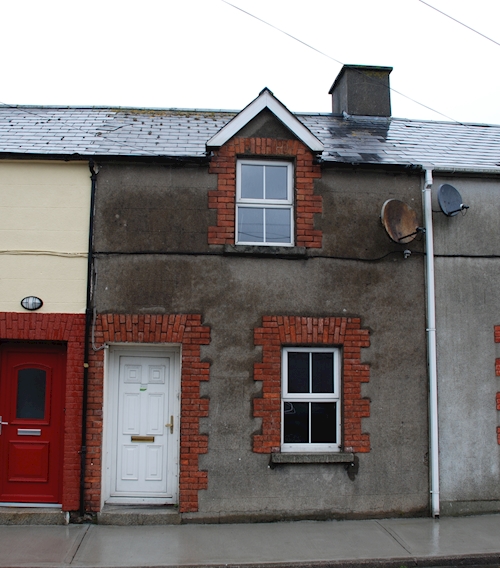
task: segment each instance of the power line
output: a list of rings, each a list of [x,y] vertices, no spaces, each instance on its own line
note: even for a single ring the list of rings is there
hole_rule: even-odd
[[[343,66],[344,63],[295,36],[263,19],[226,0],[220,0],[230,6],[285,35],[297,42],[327,58]],[[464,125],[465,124],[391,87],[389,87],[391,91],[422,107],[427,109],[455,123]],[[418,0],[422,3],[470,30],[495,44],[500,46],[499,43],[485,35],[442,11],[423,0]],[[144,149],[128,143],[108,137],[106,138],[121,146],[144,151]],[[81,131],[94,137],[95,133],[82,126],[77,126],[76,129]],[[32,112],[23,107],[24,112],[40,118],[40,113]],[[18,105],[11,105],[6,103],[0,102],[1,106],[12,108],[18,108]],[[63,120],[61,122],[67,124],[72,129],[76,127],[67,121]],[[146,152],[154,156],[158,155],[152,152]],[[375,82],[379,82],[376,78],[371,78]]]
[[[293,35],[257,16],[233,4],[226,0],[220,0],[230,6],[276,30],[285,35],[311,49],[322,55],[343,66],[342,62],[314,47]],[[393,92],[416,104],[425,108],[453,122],[464,125],[463,123],[429,106],[416,100],[409,96],[391,87],[388,88]],[[384,84],[375,78],[372,78],[372,81],[377,83]]]
[[[85,258],[89,255],[85,252],[66,252],[47,250],[0,250],[0,255],[25,255],[38,256],[42,255],[55,256],[69,258]]]
[[[342,62],[323,52],[300,39],[270,23],[251,13],[246,11],[240,7],[230,3],[226,0],[220,0],[223,2],[232,7],[261,22],[273,28],[283,34],[311,49],[341,65],[345,65]]]
[[[500,43],[496,41],[482,33],[462,22],[428,3],[423,0],[419,0],[420,2],[448,18],[475,33],[490,41],[500,47]]]

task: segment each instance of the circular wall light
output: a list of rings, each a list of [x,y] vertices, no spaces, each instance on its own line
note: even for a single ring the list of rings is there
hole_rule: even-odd
[[[32,311],[34,311],[42,307],[43,303],[41,299],[37,297],[33,296],[29,296],[24,298],[21,300],[21,306],[27,310]]]

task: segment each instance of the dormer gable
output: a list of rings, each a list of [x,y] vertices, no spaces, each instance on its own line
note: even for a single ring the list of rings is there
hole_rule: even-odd
[[[207,142],[207,149],[213,149],[221,147],[229,140],[238,133],[263,111],[266,109],[272,113],[296,138],[302,142],[314,153],[321,153],[323,150],[323,145],[316,136],[295,117],[273,94],[266,86],[261,92],[258,97],[254,100],[238,114]]]

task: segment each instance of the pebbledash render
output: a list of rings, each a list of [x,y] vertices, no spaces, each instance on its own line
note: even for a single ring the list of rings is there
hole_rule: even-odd
[[[117,504],[176,505],[183,520],[224,521],[344,517],[428,513],[424,275],[421,254],[405,261],[402,246],[391,244],[379,221],[381,203],[395,194],[418,204],[420,189],[420,172],[398,168],[387,171],[330,167],[320,160],[324,144],[266,89],[247,107],[206,139],[203,158],[165,161],[99,159],[95,194],[94,261],[95,356],[104,366],[94,389],[104,393],[104,403],[89,411],[89,431],[104,426],[104,435],[89,448],[87,471],[92,486],[86,494],[85,510],[104,512]],[[168,375],[168,358],[179,357],[179,371],[171,365],[174,399],[158,419],[154,400],[162,395],[153,373],[160,365]],[[158,446],[169,455],[174,442],[178,471],[165,466],[166,490],[158,495],[146,486],[156,484]],[[169,323],[174,316],[188,321],[198,315],[199,339],[192,339],[191,324],[169,337]],[[144,411],[164,429],[158,436],[156,423],[141,427],[139,414]]]
[[[427,515],[452,514],[500,510],[500,493],[495,472],[500,468],[499,343],[498,293],[483,288],[496,269],[495,253],[479,239],[482,222],[496,236],[492,213],[498,187],[500,128],[391,118],[388,67],[344,66],[332,87],[332,113],[292,113],[266,88],[242,111],[70,108],[0,108],[0,137],[5,179],[17,179],[18,198],[29,197],[39,172],[49,176],[39,190],[49,191],[51,176],[75,175],[50,193],[51,223],[44,227],[44,242],[28,241],[22,215],[18,214],[8,249],[0,258],[13,276],[1,321],[0,414],[7,423],[0,436],[2,506],[52,505],[75,519],[89,513],[100,522],[117,522],[125,512],[140,522],[223,522]],[[435,222],[435,279],[438,360],[429,359],[428,283],[429,223]],[[412,234],[392,239],[383,212],[387,200],[396,200],[414,215]],[[436,190],[442,182],[455,185],[470,208],[465,216],[440,216]],[[430,368],[435,363],[439,382],[439,422],[438,446],[429,427]],[[62,415],[62,435],[44,439],[49,416]],[[429,172],[434,172],[433,222],[423,206],[422,196],[432,183]],[[43,307],[31,313],[14,303],[28,297],[43,300]],[[38,470],[23,470],[23,448],[35,454]],[[31,254],[42,277],[29,277],[22,259]],[[45,457],[49,442],[59,458],[50,463]],[[63,241],[51,232],[54,221],[65,231]],[[490,468],[470,468],[472,457]],[[480,338],[479,349],[466,349],[476,336]],[[86,197],[75,207],[75,193]],[[37,225],[35,204],[29,218]],[[440,486],[433,478],[440,465]]]

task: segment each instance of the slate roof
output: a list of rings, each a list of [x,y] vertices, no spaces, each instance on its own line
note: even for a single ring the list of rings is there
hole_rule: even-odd
[[[206,142],[236,115],[236,111],[138,109],[83,107],[64,107],[0,106],[0,155],[5,154],[96,157],[103,156],[167,157],[178,158],[187,157],[198,158],[206,156]],[[412,120],[395,118],[357,117],[344,117],[330,114],[296,113],[296,117],[324,144],[322,159],[331,162],[362,164],[421,165],[432,167],[467,169],[478,168],[500,170],[500,126]]]

